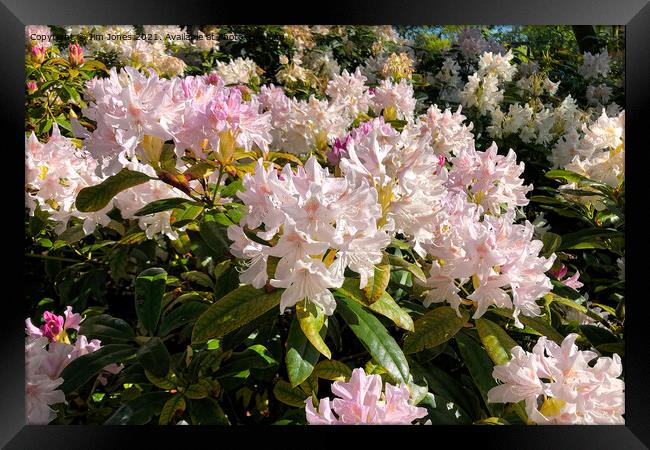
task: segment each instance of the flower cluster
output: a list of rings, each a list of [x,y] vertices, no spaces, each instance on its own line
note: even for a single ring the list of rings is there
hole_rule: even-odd
[[[620,379],[622,368],[620,357],[616,354],[611,357],[599,357],[596,353],[589,351],[581,351],[575,344],[578,334],[569,334],[560,345],[541,336],[531,352],[526,352],[520,347],[512,348],[512,358],[508,363],[494,367],[493,376],[504,383],[491,389],[488,393],[488,401],[500,403],[525,401],[527,413],[530,421],[539,424],[573,424],[578,425],[601,424],[624,424],[624,382]]]
[[[427,415],[427,409],[420,407],[414,406],[409,403],[410,393],[406,384],[402,383],[398,386],[386,383],[384,390],[381,377],[376,374],[366,375],[362,368],[353,369],[349,382],[336,381],[332,383],[331,390],[337,397],[332,400],[325,398],[319,400],[318,411],[315,410],[311,396],[305,400],[305,410],[308,423],[312,425],[357,425],[362,424],[385,425],[406,425]]]
[[[381,207],[377,204],[377,191],[367,183],[353,184],[347,178],[333,177],[312,158],[295,173],[288,164],[279,172],[273,167],[265,168],[261,158],[257,163],[254,176],[247,174],[244,179],[245,191],[237,194],[248,208],[248,212],[242,219],[240,225],[231,225],[228,230],[228,237],[233,241],[230,253],[249,262],[249,267],[241,274],[241,281],[260,289],[268,281],[267,260],[270,255],[280,259],[270,282],[272,286],[285,288],[281,298],[280,311],[303,300],[317,304],[327,315],[331,315],[337,305],[329,288],[341,287],[346,266],[360,274],[362,288],[382,258],[382,250],[390,241],[389,236],[376,225],[381,213]],[[245,228],[252,230],[262,227],[257,233],[258,237],[275,244],[264,245],[250,239],[245,232]]]
[[[26,419],[28,424],[47,424],[57,416],[50,406],[59,403],[65,403],[65,395],[61,390],[57,389],[64,381],[60,376],[64,368],[72,361],[79,357],[97,350],[101,347],[101,342],[96,339],[89,341],[85,336],[78,334],[82,317],[78,314],[72,312],[72,308],[68,305],[63,316],[59,316],[49,311],[45,311],[43,315],[43,325],[37,327],[27,318],[25,330],[27,335],[25,349],[26,385]],[[113,364],[103,369],[109,373],[118,373],[121,369],[118,365]],[[71,330],[75,331],[76,336],[72,342]]]
[[[52,219],[57,223],[56,232],[60,233],[65,230],[70,217],[74,216],[84,221],[83,229],[86,234],[90,234],[95,228],[97,224],[107,225],[110,220],[106,214],[110,208],[106,207],[100,211],[91,213],[82,213],[76,210],[74,204],[77,194],[82,188],[98,184],[101,180],[95,173],[96,161],[85,152],[77,148],[71,139],[66,138],[61,135],[58,125],[54,124],[52,134],[46,144],[40,143],[33,132],[25,141],[25,178],[26,188],[25,199],[26,205],[33,215],[37,206],[49,213]]]
[[[578,173],[592,180],[604,183],[616,188],[624,178],[625,162],[625,115],[624,111],[613,117],[608,116],[605,110],[602,110],[602,114],[591,124],[584,123],[580,132],[573,130],[563,136],[554,147],[549,159],[555,166]],[[588,197],[596,206],[600,205],[599,199]],[[566,184],[566,188],[574,188],[575,184]]]

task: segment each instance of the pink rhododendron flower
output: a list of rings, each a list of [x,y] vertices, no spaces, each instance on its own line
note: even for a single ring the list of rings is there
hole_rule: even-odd
[[[589,351],[582,351],[574,344],[578,334],[569,334],[560,345],[544,337],[540,337],[531,354],[520,347],[512,348],[512,359],[505,364],[494,367],[493,376],[504,383],[491,389],[488,393],[488,401],[500,403],[525,401],[529,420],[538,424],[624,424],[624,382],[618,378],[622,373],[621,358],[616,354],[611,357],[599,357],[596,353]]]
[[[51,409],[51,405],[65,402],[65,396],[63,392],[56,389],[64,381],[60,376],[67,365],[78,357],[94,352],[101,347],[101,342],[96,339],[89,341],[86,336],[77,335],[74,344],[70,343],[67,335],[64,342],[60,340],[61,335],[65,335],[64,330],[71,329],[79,330],[80,323],[83,319],[79,314],[73,313],[71,307],[67,306],[64,316],[59,316],[47,311],[43,314],[45,323],[41,328],[34,327],[30,319],[26,319],[26,326],[25,330],[27,335],[25,347],[26,382],[26,418],[28,424],[47,424],[56,417],[56,413]],[[122,367],[112,363],[103,370],[108,373],[118,373]]]
[[[403,382],[398,387],[387,382],[382,393],[382,381],[380,376],[375,374],[367,375],[361,367],[353,370],[349,382],[336,381],[332,385],[332,393],[338,397],[331,400],[327,398],[319,400],[318,411],[314,408],[311,396],[305,400],[305,409],[308,422],[312,425],[340,425],[363,424],[390,425],[411,424],[415,420],[425,417],[428,413],[425,408],[414,406],[409,403],[410,393],[408,387]]]
[[[317,305],[329,316],[337,305],[329,289],[341,286],[346,267],[360,274],[362,289],[373,274],[374,266],[382,260],[382,251],[390,242],[390,237],[376,225],[381,213],[376,190],[365,181],[355,185],[347,178],[331,176],[313,157],[295,172],[287,164],[280,173],[272,166],[266,167],[261,159],[257,162],[254,174],[246,174],[243,181],[245,190],[236,194],[248,208],[239,225],[231,225],[228,230],[228,237],[232,240],[231,253],[244,260],[247,267],[240,276],[241,281],[260,289],[267,281],[267,256],[279,258],[270,286],[285,288],[280,305],[281,312],[302,300],[310,301]],[[261,239],[273,241],[274,245],[265,245],[252,241],[242,230],[243,225],[256,232]],[[325,266],[326,256],[330,258]]]

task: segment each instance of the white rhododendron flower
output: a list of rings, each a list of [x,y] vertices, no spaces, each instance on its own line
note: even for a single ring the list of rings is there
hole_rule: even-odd
[[[256,163],[254,175],[247,174],[244,179],[244,191],[237,194],[248,208],[239,225],[231,225],[228,230],[233,255],[246,259],[248,267],[241,275],[241,281],[250,283],[259,288],[269,282],[272,286],[286,288],[282,295],[280,311],[303,300],[312,302],[321,308],[327,315],[331,315],[336,305],[329,289],[340,287],[343,281],[343,272],[347,266],[361,275],[363,288],[382,257],[381,251],[391,242],[388,234],[378,228],[377,221],[381,215],[381,208],[377,203],[377,191],[366,182],[354,185],[346,178],[331,176],[326,168],[322,168],[313,157],[295,173],[288,164],[279,172],[270,165],[267,169],[261,159]],[[261,245],[246,236],[243,226],[252,231],[264,226],[256,235],[267,241],[275,241],[274,245]],[[267,262],[269,256],[279,258],[272,280],[267,279]],[[336,255],[334,260],[328,255]]]
[[[599,357],[595,352],[579,350],[575,344],[578,334],[569,334],[560,345],[544,337],[540,337],[532,352],[527,352],[518,346],[512,349],[512,359],[503,365],[495,366],[492,376],[504,383],[488,391],[488,401],[494,403],[515,403],[524,400],[529,420],[538,424],[565,424],[578,425],[601,424],[624,424],[624,382],[619,379],[622,372],[621,358],[616,354],[611,357]]]
[[[254,61],[248,58],[244,59],[240,57],[227,63],[220,61],[217,62],[216,73],[219,75],[226,85],[243,84],[247,84],[251,82],[253,78],[257,76],[257,66]]]
[[[579,73],[586,79],[592,79],[600,76],[604,77],[608,75],[610,68],[610,58],[606,48],[602,48],[600,52],[595,55],[589,52],[585,52],[583,55],[583,62],[579,69]]]

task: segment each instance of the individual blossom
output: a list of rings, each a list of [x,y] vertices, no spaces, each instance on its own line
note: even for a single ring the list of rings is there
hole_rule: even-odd
[[[25,329],[26,333],[30,339],[35,339],[40,337],[44,337],[48,338],[49,342],[62,341],[67,341],[68,337],[64,332],[71,329],[78,331],[82,318],[80,314],[72,313],[72,306],[67,306],[63,316],[59,316],[49,311],[43,312],[43,325],[36,327],[31,321],[31,319],[26,319],[26,325]]]
[[[600,357],[594,352],[580,350],[575,344],[578,334],[568,334],[560,345],[541,336],[531,352],[527,352],[518,346],[512,349],[512,359],[505,364],[496,366],[493,371],[493,377],[503,383],[491,389],[488,393],[488,401],[492,403],[515,403],[524,400],[529,420],[537,424],[568,424],[575,425],[624,424],[624,383],[619,377],[623,374],[620,356],[615,354],[611,357]]]
[[[318,411],[314,408],[311,395],[305,401],[305,408],[307,420],[310,425],[358,425],[362,424],[383,425],[400,425],[411,424],[416,420],[424,417],[428,414],[425,408],[415,406],[409,403],[410,391],[403,381],[399,386],[386,383],[384,387],[380,376],[376,374],[366,375],[362,368],[353,369],[350,382],[335,381],[332,385],[332,393],[337,396],[332,400],[325,398],[319,400]]]
[[[581,272],[577,271],[569,278],[565,278],[568,272],[568,268],[564,264],[560,264],[558,267],[550,272],[558,281],[560,281],[567,286],[577,290],[584,286],[582,282],[578,281]]]
[[[41,365],[47,356],[47,352],[44,347],[48,344],[48,338],[42,337],[25,343],[25,373],[26,377],[25,382],[26,422],[29,424],[44,425],[50,422],[56,417],[56,413],[51,407],[52,405],[65,402],[65,396],[63,392],[57,388],[65,381],[60,377],[53,379],[40,371]]]
[[[604,84],[597,85],[590,85],[587,87],[585,96],[589,105],[598,106],[608,105],[612,92],[612,88]]]

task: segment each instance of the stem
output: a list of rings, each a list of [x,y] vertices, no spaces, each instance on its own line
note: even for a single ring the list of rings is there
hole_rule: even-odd
[[[211,199],[211,206],[213,206],[216,198],[216,196],[219,190],[220,184],[222,180],[223,174],[224,173],[221,169],[219,172],[219,174],[215,188],[214,192]]]

